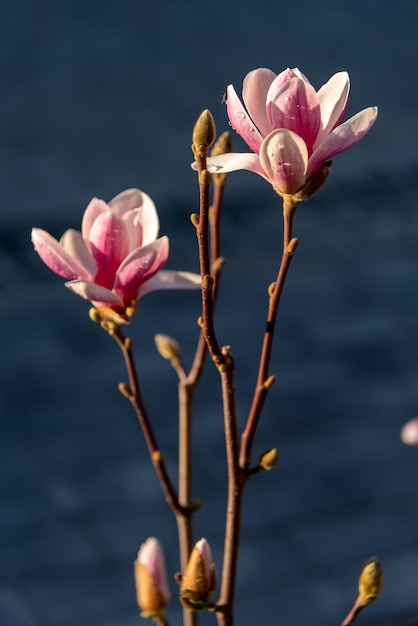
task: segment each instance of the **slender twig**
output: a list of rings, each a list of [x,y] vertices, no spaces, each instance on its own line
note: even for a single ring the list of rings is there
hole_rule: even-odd
[[[192,422],[192,406],[194,391],[201,375],[207,350],[205,336],[201,331],[192,365],[187,375],[180,360],[171,363],[179,378],[178,390],[179,406],[178,491],[179,504],[187,510],[193,510],[191,489],[192,475],[191,448]],[[213,276],[212,305],[214,301],[222,264],[218,261],[219,251],[219,223],[223,190],[225,182],[225,177],[221,180],[215,181],[215,190],[214,203],[208,217],[212,244],[210,259],[210,270]],[[177,519],[181,570],[185,571],[192,547],[193,538],[192,527],[192,515],[185,516],[179,515]],[[184,626],[194,626],[198,620],[196,614],[184,609],[183,614]]]
[[[233,622],[234,596],[236,580],[243,489],[246,481],[246,474],[239,466],[238,431],[236,409],[234,379],[234,362],[228,346],[221,349],[216,337],[213,318],[213,278],[209,275],[210,263],[208,240],[209,174],[206,169],[206,157],[201,155],[195,159],[198,167],[200,194],[200,212],[197,231],[200,265],[202,280],[202,328],[208,350],[221,378],[227,463],[228,495],[225,530],[224,551],[220,597],[214,608],[220,626],[231,626]],[[212,247],[212,256],[218,255],[218,250]]]
[[[143,432],[150,456],[155,468],[167,501],[176,516],[186,516],[191,513],[179,504],[178,498],[169,475],[162,453],[159,447],[149,419],[142,400],[134,361],[132,351],[132,341],[123,337],[122,332],[120,329],[110,333],[116,341],[122,352],[127,370],[129,379],[129,390],[123,395],[127,395],[136,413]]]
[[[268,374],[276,320],[279,303],[292,257],[298,240],[292,239],[292,231],[293,215],[298,205],[285,198],[283,202],[283,216],[284,220],[283,235],[283,254],[276,282],[269,291],[269,302],[266,326],[261,353],[257,380],[251,408],[248,417],[247,422],[241,437],[240,458],[240,466],[247,469],[251,462],[251,452],[253,439],[268,390],[274,379],[269,379]]]

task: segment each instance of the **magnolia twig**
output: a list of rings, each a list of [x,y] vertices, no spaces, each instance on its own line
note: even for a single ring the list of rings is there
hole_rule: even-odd
[[[292,239],[292,226],[294,213],[298,205],[285,197],[283,204],[284,229],[283,236],[283,254],[276,282],[269,288],[269,303],[266,326],[260,359],[258,375],[251,408],[248,417],[246,425],[241,437],[240,458],[240,468],[248,468],[251,462],[251,454],[252,444],[258,422],[266,396],[274,378],[268,375],[277,311],[287,274],[293,254],[297,246],[297,239]]]
[[[222,389],[228,481],[228,495],[221,588],[219,600],[214,609],[220,626],[230,626],[233,622],[233,606],[236,578],[243,489],[245,484],[246,474],[240,470],[238,462],[238,431],[235,398],[234,377],[234,363],[229,347],[220,348],[215,333],[213,318],[213,278],[210,272],[210,264],[208,234],[209,222],[208,214],[209,206],[209,189],[210,175],[206,168],[206,155],[194,151],[198,168],[200,197],[200,211],[199,220],[196,225],[202,281],[202,329],[209,353],[220,374]],[[218,255],[217,248],[212,248],[212,256]]]
[[[131,339],[123,337],[122,332],[119,328],[109,333],[113,337],[119,346],[124,357],[129,379],[129,387],[120,384],[119,388],[122,394],[129,399],[136,413],[143,432],[150,456],[155,468],[164,492],[166,499],[176,516],[187,516],[191,514],[189,509],[180,505],[177,495],[170,478],[164,460],[163,456],[158,444],[142,400],[134,361],[132,351],[132,343]]]

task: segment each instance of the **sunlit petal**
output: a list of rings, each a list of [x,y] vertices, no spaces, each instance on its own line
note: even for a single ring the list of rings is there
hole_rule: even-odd
[[[71,280],[81,278],[90,279],[91,275],[87,269],[67,252],[62,247],[57,240],[48,233],[42,229],[34,228],[32,231],[32,241],[36,251],[47,266],[51,270],[62,277]]]

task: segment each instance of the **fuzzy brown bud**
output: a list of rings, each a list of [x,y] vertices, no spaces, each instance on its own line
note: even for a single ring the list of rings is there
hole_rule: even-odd
[[[137,558],[134,562],[134,571],[138,605],[142,611],[141,615],[144,617],[152,617],[157,621],[162,617],[165,607],[170,599],[170,592],[168,584],[167,577],[164,554],[160,542],[155,538],[151,537],[145,543],[141,545]]]
[[[359,604],[366,606],[377,599],[383,586],[383,571],[379,561],[375,558],[371,558],[365,565],[361,573],[359,580]]]
[[[209,602],[216,588],[216,574],[215,567],[212,560],[210,547],[206,539],[202,538],[194,546],[184,573],[180,579],[180,600],[183,606],[192,611],[199,611],[204,609]]]
[[[278,460],[279,456],[279,452],[277,448],[272,448],[261,455],[259,462],[259,467],[265,470],[270,471],[276,464]]]
[[[227,130],[218,138],[213,147],[211,151],[211,155],[212,157],[221,155],[222,154],[230,153],[232,150],[232,146],[231,135]]]
[[[208,150],[215,138],[216,132],[214,120],[212,115],[208,109],[205,109],[200,115],[193,129],[193,149],[195,153],[197,152],[201,154],[207,154]]]
[[[180,356],[180,350],[178,342],[167,334],[157,333],[154,338],[155,344],[159,353],[163,358],[167,360],[178,359]]]

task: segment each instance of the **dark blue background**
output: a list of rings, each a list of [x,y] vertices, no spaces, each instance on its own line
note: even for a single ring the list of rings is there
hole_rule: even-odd
[[[255,445],[255,455],[273,444],[281,448],[281,462],[273,472],[255,477],[247,488],[237,598],[237,623],[241,626],[273,620],[289,626],[339,624],[355,598],[358,573],[368,556],[379,556],[387,577],[382,598],[368,611],[370,621],[382,614],[418,611],[418,450],[401,445],[398,430],[418,410],[418,220],[417,203],[418,7],[415,0],[366,0],[283,3],[237,1],[187,2],[1,0],[0,5],[0,303],[2,354],[0,400],[0,625],[8,626],[130,626],[139,623],[133,588],[132,561],[142,540],[155,533],[166,546],[170,572],[178,570],[175,523],[166,509],[134,417],[115,384],[126,377],[117,347],[87,317],[88,305],[65,289],[33,253],[29,240],[30,226],[44,227],[58,237],[67,227],[79,227],[83,210],[94,194],[108,200],[126,187],[137,186],[152,195],[160,212],[162,233],[171,236],[170,268],[197,270],[195,237],[188,216],[198,208],[195,175],[189,168],[192,125],[202,109],[211,108],[220,132],[229,128],[221,98],[227,83],[234,83],[239,93],[244,74],[261,65],[276,71],[298,65],[317,88],[336,71],[347,69],[353,81],[348,114],[377,103],[380,110],[376,126],[360,144],[336,159],[329,182],[320,194],[297,210],[295,233],[301,239],[285,291],[271,370],[276,375]],[[219,340],[231,345],[236,361],[239,418],[243,425],[253,388],[266,304],[266,287],[275,277],[281,245],[280,204],[263,179],[241,171],[230,176],[224,210],[223,254],[226,258],[219,309]],[[144,396],[171,470],[176,460],[176,385],[173,373],[156,353],[152,338],[157,331],[173,334],[180,340],[189,363],[197,333],[195,321],[200,311],[198,293],[153,293],[142,301],[132,328]],[[196,519],[196,537],[207,536],[219,568],[223,538],[224,458],[216,374],[210,363],[196,399],[194,494],[205,502]],[[171,623],[180,623],[179,611],[173,602]],[[246,149],[234,136],[235,150]]]

